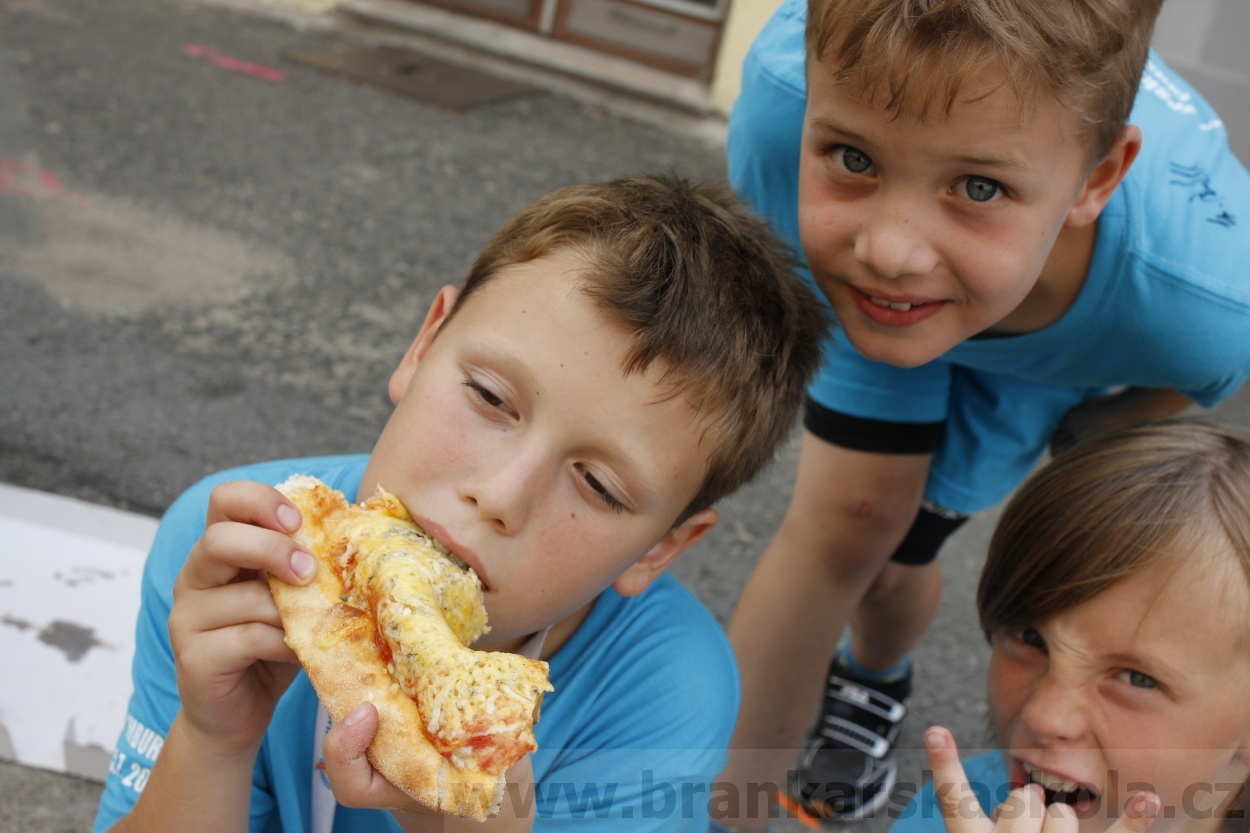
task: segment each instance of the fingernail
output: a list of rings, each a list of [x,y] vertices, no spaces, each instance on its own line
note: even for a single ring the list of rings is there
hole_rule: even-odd
[[[1133,804],[1134,811],[1142,818],[1155,818],[1158,814],[1160,806],[1160,800],[1157,795],[1150,793],[1142,793],[1135,797]]]
[[[353,710],[342,722],[346,725],[353,725],[361,721],[367,715],[368,703],[362,703]]]
[[[302,518],[298,510],[288,504],[282,504],[277,508],[276,513],[277,518],[282,528],[288,531],[294,531],[300,526]]]
[[[316,562],[314,557],[309,553],[303,550],[296,550],[291,554],[290,564],[293,571],[301,580],[308,580],[313,576],[316,570]]]
[[[944,733],[936,729],[930,729],[925,732],[923,737],[925,746],[928,750],[937,751],[946,748],[946,738]]]

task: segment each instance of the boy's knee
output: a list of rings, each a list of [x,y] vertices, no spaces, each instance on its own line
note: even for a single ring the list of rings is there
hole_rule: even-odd
[[[940,582],[940,573],[936,563],[918,566],[904,565],[891,561],[880,571],[869,586],[861,602],[867,607],[880,606],[889,606],[901,596],[913,596],[918,592],[923,592],[932,581]]]
[[[823,572],[836,584],[847,587],[854,586],[865,590],[881,581],[882,574],[892,565],[891,556],[894,550],[892,544],[898,538],[888,533],[877,532],[860,534],[844,530],[841,534],[824,539],[811,549],[811,556],[817,559]]]

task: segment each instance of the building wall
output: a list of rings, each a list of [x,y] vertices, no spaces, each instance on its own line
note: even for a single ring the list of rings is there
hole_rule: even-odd
[[[733,0],[726,19],[710,92],[712,106],[720,114],[727,116],[740,89],[741,67],[750,44],[771,15],[780,6],[780,0]]]

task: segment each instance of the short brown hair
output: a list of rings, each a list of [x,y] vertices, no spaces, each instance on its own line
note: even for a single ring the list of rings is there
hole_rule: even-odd
[[[806,36],[809,72],[826,59],[834,65],[834,79],[857,97],[882,102],[890,114],[912,113],[923,119],[935,109],[949,116],[964,82],[990,71],[1003,73],[1022,108],[1027,108],[1029,96],[1048,89],[1076,116],[1080,139],[1089,152],[1091,166],[1108,153],[1128,121],[1147,56],[1151,34],[1163,0],[810,0]]]
[[[1238,559],[1250,581],[1250,435],[1234,429],[1195,420],[1162,420],[1083,441],[1039,470],[1010,500],[994,533],[978,589],[977,602],[981,625],[987,637],[1004,628],[1014,628],[1042,622],[1089,599],[1126,577],[1165,564],[1170,545],[1182,542],[1227,546]]]
[[[571,252],[587,261],[581,276],[582,288],[609,320],[623,325],[634,337],[623,372],[642,372],[658,361],[663,369],[662,383],[674,395],[684,396],[703,419],[709,442],[708,473],[701,490],[677,522],[711,505],[754,477],[772,458],[793,427],[807,385],[820,361],[820,343],[827,325],[826,309],[793,270],[794,258],[762,219],[749,212],[725,186],[695,183],[672,175],[651,175],[566,187],[538,199],[515,216],[488,242],[473,265],[460,294],[461,304],[504,266],[530,261],[555,252]]]

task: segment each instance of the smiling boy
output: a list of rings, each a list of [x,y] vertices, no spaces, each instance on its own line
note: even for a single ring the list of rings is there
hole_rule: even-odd
[[[737,704],[737,677],[727,639],[705,608],[665,572],[670,563],[716,524],[715,502],[758,472],[789,432],[818,357],[824,322],[815,298],[789,270],[789,259],[762,222],[739,207],[726,190],[667,178],[634,178],[559,190],[522,211],[484,248],[462,289],[443,287],[389,381],[395,407],[371,454],[265,463],[224,472],[190,489],[164,518],[146,569],[129,724],[164,738],[155,762],[123,737],[117,755],[143,769],[146,788],[115,774],[106,786],[95,829],[207,831],[523,830],[540,829],[701,830],[707,826],[706,789],[723,762]],[[521,652],[547,660],[553,685],[536,730],[540,750],[511,767],[501,813],[484,824],[425,811],[374,772],[363,754],[377,726],[377,711],[366,702],[329,731],[306,677],[299,676],[260,570],[302,584],[315,567],[286,534],[299,526],[298,512],[271,485],[295,473],[311,474],[356,500],[384,487],[400,499],[418,522],[479,573],[491,630],[474,648]]]
[[[1160,2],[1013,0],[786,0],[756,41],[745,63],[743,89],[730,120],[730,181],[805,257],[805,268],[839,319],[808,397],[798,475],[788,514],[745,589],[729,630],[743,675],[743,705],[725,780],[741,787],[785,784],[787,765],[799,755],[790,792],[806,813],[834,819],[864,818],[884,805],[896,772],[892,751],[911,691],[910,655],[937,611],[942,583],[935,557],[945,539],[971,514],[1001,501],[1046,451],[1103,428],[1221,401],[1250,375],[1250,234],[1250,176],[1230,153],[1219,116],[1147,48]],[[728,825],[762,831],[768,819],[728,816]]]

